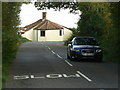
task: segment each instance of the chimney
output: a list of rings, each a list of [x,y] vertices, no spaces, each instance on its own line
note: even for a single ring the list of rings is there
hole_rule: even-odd
[[[42,15],[42,19],[46,19],[47,12],[43,12]]]

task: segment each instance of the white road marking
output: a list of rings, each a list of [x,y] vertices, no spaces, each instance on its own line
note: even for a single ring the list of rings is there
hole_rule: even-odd
[[[63,59],[60,55],[56,54],[59,58]]]
[[[50,49],[52,48],[48,47],[49,50],[52,50]]]
[[[76,72],[78,73],[83,77],[90,82],[93,80],[90,79],[79,71]]]
[[[65,61],[68,65],[72,67],[73,65],[66,60]]]
[[[63,59],[63,57],[61,57],[61,56],[57,54],[52,50],[51,49],[50,47],[46,47],[50,50],[51,50],[52,53],[56,55],[58,56],[56,57],[60,57],[58,58]],[[73,65],[66,60],[65,61],[68,65],[72,67]]]
[[[19,79],[29,79],[29,76],[27,75],[23,75],[21,76],[14,76],[14,80],[15,78],[16,80]]]
[[[78,73],[70,74],[64,74],[66,73],[62,74],[63,73],[59,74],[48,74],[41,76],[40,74],[39,76],[37,75],[38,76],[32,75],[24,75],[14,76],[13,79],[16,80],[20,80],[33,79],[44,79],[48,78],[49,79],[53,79],[66,78],[80,78],[81,77]]]
[[[55,54],[55,52],[51,50],[52,53]]]
[[[63,76],[68,78],[73,77],[80,77],[80,75],[78,74],[73,75],[69,75],[63,74]]]
[[[60,74],[50,74],[45,76],[48,78],[53,78],[51,79],[56,78],[61,78],[63,76]]]
[[[33,78],[37,79],[41,78],[39,79],[44,78],[46,77],[35,77],[34,75],[30,75],[30,79],[31,78],[35,79]]]

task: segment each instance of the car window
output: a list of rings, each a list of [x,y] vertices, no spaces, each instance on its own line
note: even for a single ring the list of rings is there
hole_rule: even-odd
[[[97,41],[93,38],[76,38],[74,42],[74,45],[98,45]]]

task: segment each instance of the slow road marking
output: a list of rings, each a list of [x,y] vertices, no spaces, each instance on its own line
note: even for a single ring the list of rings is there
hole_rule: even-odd
[[[33,75],[24,75],[14,76],[13,79],[17,80],[30,79],[43,79],[47,78],[48,79],[52,79],[65,78],[80,78],[80,75],[77,73],[71,74],[67,74],[63,73],[65,74],[49,74],[41,76],[42,75],[37,76]]]

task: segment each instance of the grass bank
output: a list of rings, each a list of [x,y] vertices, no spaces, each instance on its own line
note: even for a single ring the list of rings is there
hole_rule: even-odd
[[[16,56],[17,52],[18,49],[21,44],[26,42],[31,41],[27,39],[20,36],[18,40],[18,44],[16,45],[18,45],[14,51],[8,56],[6,57],[8,57],[5,63],[2,64],[2,87],[5,87],[5,83],[8,78],[9,74],[9,69]],[[6,55],[7,55],[7,54],[6,53]]]

